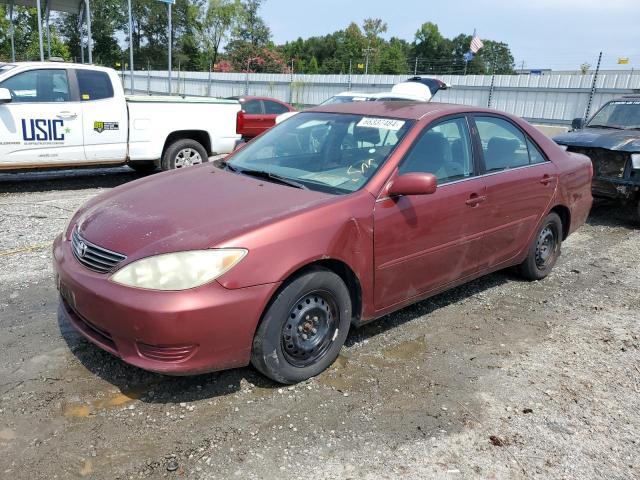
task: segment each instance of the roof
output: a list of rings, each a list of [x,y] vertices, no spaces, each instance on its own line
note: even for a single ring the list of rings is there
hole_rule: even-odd
[[[417,120],[429,114],[442,114],[468,112],[486,112],[491,110],[472,106],[430,102],[402,101],[382,101],[378,102],[358,102],[338,104],[333,104],[311,108],[307,111],[334,113],[343,113],[397,118],[411,120],[409,119]]]
[[[53,68],[57,67],[62,68],[89,68],[97,70],[114,70],[108,67],[103,67],[91,64],[74,63],[70,62],[54,61],[46,61],[42,62],[38,61],[21,61],[17,62],[13,62],[7,63],[17,67],[40,67]],[[0,0],[1,4],[2,0]]]
[[[253,100],[265,100],[272,101],[283,104],[288,105],[287,103],[281,100],[275,98],[263,96],[241,95],[234,95],[236,96],[225,97],[226,99],[233,100],[237,100],[243,102]]]
[[[82,0],[48,0],[51,11],[58,11],[70,13],[78,13]],[[0,4],[7,4],[12,3],[15,5],[36,8],[37,4],[37,0],[12,0],[0,0]],[[41,1],[41,6],[44,8],[46,2]]]

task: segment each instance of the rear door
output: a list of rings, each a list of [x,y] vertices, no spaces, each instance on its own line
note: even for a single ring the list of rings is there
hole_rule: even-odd
[[[122,94],[116,95],[112,81],[107,72],[87,69],[74,69],[77,80],[83,116],[85,153],[88,162],[122,162],[127,158],[128,120],[127,106]]]
[[[542,216],[546,213],[557,186],[558,176],[556,168],[544,155],[541,150],[525,132],[507,118],[497,115],[483,115],[473,115],[483,161],[483,169],[486,192],[485,219],[487,226],[486,240],[483,245],[482,269],[490,268],[511,260],[527,247],[534,230]]]
[[[12,102],[0,105],[0,168],[21,167],[32,167],[52,165],[71,165],[85,161],[82,125],[82,112],[76,91],[72,88],[74,79],[70,75],[66,68],[46,68],[19,72],[0,83],[0,87],[9,89],[12,96]]]
[[[424,129],[399,166],[399,174],[414,172],[426,172],[435,174],[438,179],[437,191],[430,195],[410,195],[393,198],[383,197],[376,202],[374,217],[375,293],[376,309],[385,308],[411,298],[446,286],[462,278],[469,277],[477,272],[484,230],[485,200],[484,180],[477,175],[468,123],[465,116],[446,119]]]
[[[242,103],[242,111],[244,112],[243,116],[244,120],[242,132],[239,132],[245,137],[252,138],[260,134],[264,130],[263,121],[264,111],[262,101],[258,99],[253,99]]]

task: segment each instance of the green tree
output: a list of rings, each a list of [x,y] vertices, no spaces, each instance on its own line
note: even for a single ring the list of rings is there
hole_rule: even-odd
[[[384,45],[376,70],[380,73],[387,74],[404,74],[408,73],[407,56],[407,50],[402,40],[393,37],[388,44]]]
[[[305,73],[314,74],[318,74],[319,72],[319,67],[318,62],[315,56],[313,56],[310,61]]]
[[[258,12],[263,0],[242,0],[240,4],[241,6],[241,12],[237,19],[236,24],[233,30],[233,39],[236,41],[242,41],[247,42],[255,46],[263,46],[267,45],[271,37],[271,31]]]
[[[431,22],[425,22],[416,33],[414,42],[413,55],[419,58],[422,70],[428,72],[439,73],[446,68],[450,68],[453,63],[453,58],[451,54],[451,42],[441,34],[437,25]]]
[[[94,63],[112,67],[123,58],[123,52],[118,43],[115,33],[123,29],[126,20],[123,8],[120,0],[104,0],[92,3],[92,31],[93,59]],[[72,58],[79,61],[81,57],[80,50],[80,43],[79,18],[77,14],[61,14],[54,23],[64,39]],[[83,25],[83,31],[86,39],[86,26]]]
[[[513,56],[507,44],[503,42],[499,42],[490,40],[483,40],[484,46],[478,53],[476,58],[483,63],[484,69],[483,73],[488,74],[494,74],[508,75],[515,74],[515,65]]]
[[[241,8],[239,0],[209,0],[203,17],[200,23],[200,28],[199,35],[204,56],[210,60],[213,66],[217,63],[221,43],[229,37],[232,27],[238,20],[238,18],[241,13]]]

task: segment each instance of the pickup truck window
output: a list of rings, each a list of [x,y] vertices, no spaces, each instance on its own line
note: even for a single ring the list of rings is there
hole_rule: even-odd
[[[79,69],[76,71],[80,92],[80,97],[82,101],[90,101],[111,98],[114,96],[113,86],[107,73],[99,71]]]
[[[66,69],[39,69],[19,73],[7,79],[0,83],[0,87],[9,89],[14,103],[29,103],[38,102],[42,103],[59,102],[67,102],[70,100],[69,95],[69,88]]]

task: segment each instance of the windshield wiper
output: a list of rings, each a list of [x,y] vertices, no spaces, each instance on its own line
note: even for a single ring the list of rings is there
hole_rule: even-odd
[[[283,184],[304,190],[308,190],[307,186],[290,178],[281,176],[271,172],[258,170],[244,169],[239,169],[235,167],[231,167],[228,163],[227,166],[233,171],[239,172],[239,173],[258,178],[261,178],[274,181]]]
[[[588,127],[586,128],[599,128],[612,129],[616,129],[620,130],[623,128],[616,126],[609,125],[595,124],[590,124],[586,126]]]

